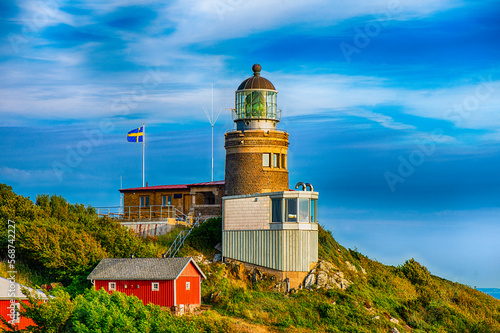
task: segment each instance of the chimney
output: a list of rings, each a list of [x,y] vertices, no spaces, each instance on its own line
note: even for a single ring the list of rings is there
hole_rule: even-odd
[[[146,182],[146,187],[148,187],[148,182]]]

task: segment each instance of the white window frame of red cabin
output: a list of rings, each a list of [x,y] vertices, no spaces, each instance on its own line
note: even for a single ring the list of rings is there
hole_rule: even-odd
[[[152,282],[151,286],[152,291],[159,291],[159,282]]]
[[[20,323],[20,303],[18,302],[16,302],[11,304],[15,305],[14,306],[14,311],[12,315],[13,315],[10,321],[7,321],[11,324],[16,324]]]
[[[186,290],[190,290],[190,283],[188,280],[186,283]]]
[[[108,282],[108,290],[113,291],[117,290],[116,289],[116,282]]]

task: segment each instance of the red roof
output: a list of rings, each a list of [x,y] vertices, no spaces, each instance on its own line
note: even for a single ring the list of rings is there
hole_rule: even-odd
[[[140,187],[123,189],[119,190],[120,192],[131,191],[135,191],[156,190],[176,190],[180,189],[182,190],[186,190],[190,187],[195,186],[217,186],[226,184],[224,180],[221,181],[207,182],[192,184],[167,185],[160,185],[154,186]]]
[[[220,181],[206,182],[199,183],[186,185],[190,187],[195,186],[213,186],[224,185],[225,183],[225,181],[223,180]]]

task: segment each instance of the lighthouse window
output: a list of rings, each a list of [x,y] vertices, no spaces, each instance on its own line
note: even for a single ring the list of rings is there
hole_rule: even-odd
[[[263,156],[263,166],[266,167],[270,167],[270,154],[268,153],[264,153]]]
[[[273,167],[275,168],[279,168],[279,154],[273,154]]]
[[[287,155],[283,154],[281,156],[281,167],[284,169],[286,169],[286,156]]]

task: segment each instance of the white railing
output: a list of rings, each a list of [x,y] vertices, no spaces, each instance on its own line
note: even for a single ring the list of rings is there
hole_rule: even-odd
[[[163,219],[174,218],[179,221],[187,221],[188,217],[174,206],[169,205],[165,206],[159,205],[152,205],[148,206],[118,206],[100,207],[96,207],[98,216],[107,216],[107,217],[119,220],[159,220]]]
[[[174,241],[169,248],[166,253],[162,254],[162,257],[171,258],[175,257],[179,251],[182,246],[183,246],[185,241],[192,231],[194,229],[200,225],[202,223],[203,223],[210,218],[209,217],[205,218],[200,224],[200,217],[197,217],[190,229],[186,230],[182,230],[175,239]]]

